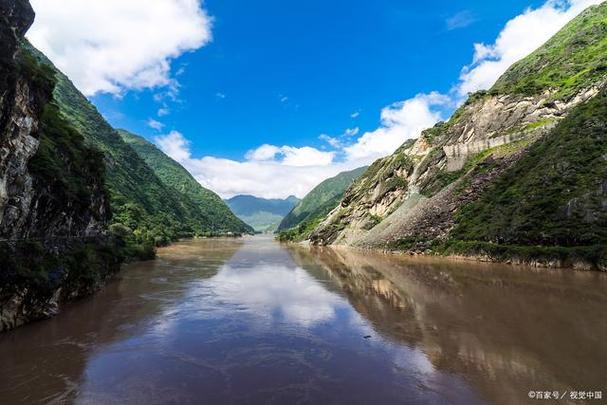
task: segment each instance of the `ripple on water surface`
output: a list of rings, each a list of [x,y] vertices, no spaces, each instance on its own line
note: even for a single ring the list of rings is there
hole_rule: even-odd
[[[337,249],[284,246],[266,238],[216,239],[185,241],[161,250],[157,261],[131,264],[98,295],[66,307],[60,316],[0,335],[0,403],[74,402],[79,403],[407,403],[524,403],[530,390],[604,389],[602,377],[607,374],[607,326],[604,320],[606,280],[605,274],[543,270],[429,260],[416,260]]]

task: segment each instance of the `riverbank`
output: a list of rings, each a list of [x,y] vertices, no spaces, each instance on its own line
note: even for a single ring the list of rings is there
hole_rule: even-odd
[[[241,238],[243,234],[229,233],[189,238],[182,238],[155,246],[151,245],[135,244],[116,235],[112,237],[101,237],[78,239],[61,238],[50,241],[29,240],[0,243],[0,264],[3,270],[0,274],[0,333],[11,330],[31,322],[50,318],[59,314],[63,305],[92,295],[98,292],[127,264],[156,260],[156,248],[166,247],[187,239],[228,238],[232,239]]]
[[[501,245],[483,242],[463,242],[463,241],[428,244],[424,246],[409,240],[390,244],[386,247],[368,246],[328,245],[335,247],[341,247],[355,250],[380,252],[385,254],[434,258],[442,258],[457,261],[503,264],[536,268],[567,269],[607,272],[607,247],[600,245],[576,247],[554,247]],[[278,239],[281,243],[310,246],[310,241],[291,242]]]
[[[61,315],[0,335],[0,403],[199,403],[201,398],[210,403],[401,403],[404,399],[418,403],[525,403],[530,387],[546,387],[563,392],[572,387],[600,390],[607,363],[607,325],[603,322],[607,273],[529,270],[507,265],[459,262],[438,257],[407,258],[338,248],[309,248],[281,245],[264,235],[255,237],[184,240],[158,250],[158,260],[130,263],[100,291],[87,299],[63,306]]]

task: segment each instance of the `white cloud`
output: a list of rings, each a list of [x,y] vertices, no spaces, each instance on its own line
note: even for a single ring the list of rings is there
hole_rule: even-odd
[[[176,130],[155,140],[159,147],[189,170],[200,183],[226,197],[238,194],[250,194],[271,198],[283,198],[293,194],[302,197],[321,181],[341,171],[359,167],[391,153],[405,141],[419,136],[420,132],[444,118],[441,112],[469,92],[490,87],[511,64],[532,52],[587,6],[602,2],[598,0],[550,0],[537,9],[528,9],[508,22],[493,44],[476,43],[472,64],[464,68],[459,81],[448,97],[436,92],[422,94],[386,107],[381,111],[381,124],[377,129],[360,134],[359,127],[348,128],[339,136],[320,135],[320,139],[328,143],[335,151],[324,151],[310,146],[298,147],[265,144],[248,152],[243,160],[224,159],[212,156],[192,157],[188,140]],[[31,0],[37,14],[36,22],[28,35],[32,42],[50,57],[88,96],[97,92],[121,93],[126,90],[162,86],[156,92],[155,100],[159,103],[158,118],[170,114],[168,102],[178,100],[179,83],[174,78],[182,73],[180,68],[171,76],[170,62],[185,52],[199,48],[211,40],[211,21],[198,0],[114,0],[94,1],[72,0]],[[454,15],[447,23],[448,28],[460,28],[471,21],[468,14]],[[164,127],[159,121],[150,119],[147,124],[159,131]],[[292,103],[288,96],[280,94],[277,99],[287,107]],[[349,116],[354,120],[360,116],[360,111],[355,111]],[[216,97],[224,98],[225,94],[217,92]]]
[[[568,22],[590,5],[601,3],[604,0],[572,0],[568,1],[550,0],[537,9],[528,9],[508,22],[493,44],[478,43],[474,45],[475,51],[472,65],[465,67],[462,72],[456,91],[460,97],[477,90],[490,88],[495,82],[512,64],[528,55],[543,44],[556,33]]]
[[[248,152],[244,161],[240,161],[207,156],[196,158],[191,155],[189,141],[180,133],[173,131],[166,135],[155,138],[156,143],[168,155],[180,163],[204,186],[227,198],[239,194],[250,194],[267,198],[285,198],[291,195],[302,197],[321,181],[342,171],[362,166],[361,162],[350,162],[340,163],[334,162],[334,152],[325,152],[309,147],[300,148],[289,146],[262,145],[258,148]]]
[[[341,142],[338,138],[334,137],[332,137],[329,135],[325,134],[321,134],[319,137],[319,139],[324,141],[334,148],[338,148],[341,146]]]
[[[159,147],[169,156],[175,160],[179,162],[185,162],[190,159],[190,150],[189,152],[190,142],[184,138],[182,134],[176,131],[172,131],[168,134],[163,136],[156,137],[155,140]]]
[[[164,124],[156,120],[150,118],[147,122],[147,124],[149,127],[158,131],[161,131],[165,126]]]
[[[246,155],[247,159],[260,162],[265,161],[279,161],[283,164],[289,166],[301,167],[312,166],[326,166],[332,164],[335,153],[322,151],[311,147],[299,147],[286,146],[278,147],[273,145],[265,144],[256,149],[249,151]]]
[[[352,128],[345,129],[344,136],[351,137],[356,135],[359,133],[360,129],[359,127],[356,127]]]
[[[265,144],[255,149],[249,151],[246,156],[248,160],[261,161],[266,161],[273,160],[278,153],[280,152],[280,148],[273,145]]]
[[[474,23],[476,20],[475,16],[468,10],[463,10],[447,18],[445,22],[448,31],[467,27]]]
[[[381,113],[381,126],[376,130],[364,133],[354,144],[345,148],[346,155],[348,160],[365,160],[369,162],[375,159],[392,153],[408,139],[418,138],[422,130],[430,127],[442,119],[439,109],[451,103],[450,97],[437,93],[420,94],[411,99],[393,104],[383,109]]]
[[[112,0],[94,1],[72,0],[31,0],[37,19],[27,35],[31,42],[43,52],[64,72],[71,78],[79,89],[88,96],[102,91],[119,95],[123,90],[168,86],[176,89],[176,82],[171,76],[171,60],[186,52],[200,48],[211,40],[211,20],[198,0]]]
[[[216,96],[217,98],[221,99],[225,99],[226,97],[226,95],[224,93],[218,92],[217,91]]]
[[[249,313],[271,322],[273,328],[276,323],[286,322],[296,324],[303,327],[311,327],[318,323],[328,321],[334,318],[337,310],[345,305],[342,298],[327,290],[304,270],[300,268],[291,268],[265,263],[244,270],[239,266],[225,265],[218,274],[209,281],[212,285],[218,300],[237,305]]]

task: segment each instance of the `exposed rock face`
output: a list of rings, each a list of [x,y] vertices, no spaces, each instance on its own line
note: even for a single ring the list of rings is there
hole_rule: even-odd
[[[607,205],[603,191],[607,170],[607,137],[604,129],[607,124],[607,52],[607,27],[604,22],[607,15],[607,3],[587,8],[541,47],[509,68],[490,90],[473,93],[447,123],[440,123],[422,133],[420,138],[404,145],[391,156],[379,160],[349,189],[341,203],[311,234],[310,241],[316,244],[341,244],[420,252],[434,252],[481,255],[489,253],[507,261],[510,253],[532,256],[540,254],[571,262],[588,260],[596,268],[604,268],[607,254]]]
[[[38,127],[38,117],[41,113],[43,105],[48,101],[50,94],[31,94],[28,82],[18,75],[16,58],[19,47],[19,41],[32,23],[35,15],[28,2],[3,0],[0,4],[1,9],[0,32],[0,95],[1,108],[0,113],[0,189],[0,223],[3,230],[11,229],[29,205],[28,196],[32,196],[32,179],[27,172],[27,162],[37,152],[38,140],[36,134]]]
[[[381,232],[381,243],[387,242],[384,232],[391,232],[395,222],[412,222],[408,214],[431,193],[431,189],[441,190],[446,184],[434,185],[440,174],[462,170],[467,160],[473,155],[488,149],[526,139],[531,139],[545,133],[572,108],[596,94],[599,88],[593,87],[568,102],[548,102],[549,93],[536,97],[498,96],[485,96],[462,107],[455,118],[448,123],[439,124],[434,128],[428,130],[417,140],[408,142],[392,155],[375,162],[368,171],[349,189],[340,206],[334,210],[312,236],[312,241],[318,244],[358,244],[364,241],[375,240]],[[424,212],[438,211],[429,208],[426,201]],[[445,195],[435,197],[443,204]],[[448,227],[441,223],[440,227],[447,231]],[[372,230],[373,238],[365,237]],[[454,195],[448,189],[443,194]]]
[[[350,188],[342,202],[310,235],[311,242],[317,244],[341,244],[422,253],[440,253],[481,257],[495,261],[507,261],[549,265],[586,266],[597,269],[607,269],[607,199],[604,186],[607,175],[607,52],[607,27],[604,22],[607,15],[607,3],[587,8],[541,47],[509,68],[490,90],[473,93],[447,123],[441,123],[423,132],[418,140],[404,145],[391,156],[379,160]]]
[[[84,295],[97,288],[106,276],[117,269],[119,262],[110,255],[101,254],[111,243],[104,233],[111,216],[103,180],[103,164],[97,167],[97,152],[85,146],[74,130],[60,127],[61,118],[50,110],[54,80],[31,56],[22,51],[23,36],[33,21],[34,13],[27,0],[0,0],[0,331],[12,328],[31,320],[52,315],[61,300]],[[83,165],[74,160],[80,155],[91,162]],[[82,183],[73,183],[75,178],[82,178]],[[41,151],[43,141],[46,149]]]
[[[391,249],[400,244],[399,248],[424,252],[432,242],[445,240],[454,226],[456,214],[461,207],[473,201],[498,177],[524,155],[528,145],[549,134],[569,112],[598,94],[605,84],[598,83],[565,100],[551,100],[548,92],[532,97],[481,94],[461,107],[451,120],[426,131],[413,143],[406,143],[393,155],[377,161],[348,191],[342,202],[311,235],[311,241],[316,244],[352,245],[362,247],[375,247]]]

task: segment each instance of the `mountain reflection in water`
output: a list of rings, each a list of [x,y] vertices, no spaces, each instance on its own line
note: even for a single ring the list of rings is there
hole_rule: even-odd
[[[157,261],[131,264],[97,296],[67,307],[60,316],[0,335],[0,403],[260,403],[526,403],[528,390],[604,390],[607,370],[606,274],[539,270],[504,266],[412,259],[349,250],[280,245],[267,237],[220,239],[184,241],[161,250]]]

